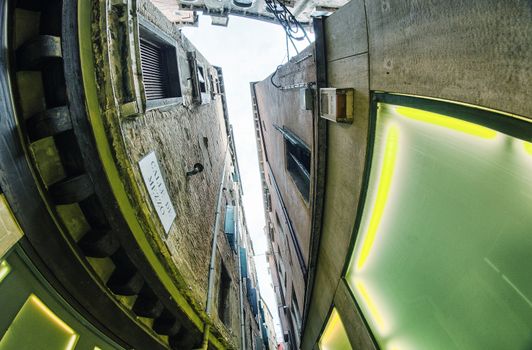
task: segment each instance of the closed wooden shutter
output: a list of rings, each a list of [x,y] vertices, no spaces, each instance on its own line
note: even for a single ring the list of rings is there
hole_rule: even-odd
[[[146,99],[149,100],[161,99],[169,97],[168,88],[168,80],[166,74],[166,69],[164,64],[163,49],[145,40],[141,40],[140,43],[141,59],[141,63]]]

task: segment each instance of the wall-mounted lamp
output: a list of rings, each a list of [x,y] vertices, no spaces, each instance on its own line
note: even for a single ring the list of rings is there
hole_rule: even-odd
[[[187,172],[186,175],[187,177],[195,175],[202,172],[204,168],[204,167],[201,163],[197,163],[193,165],[193,170]]]

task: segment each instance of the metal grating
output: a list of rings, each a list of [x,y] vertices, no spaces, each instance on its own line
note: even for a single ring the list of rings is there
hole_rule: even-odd
[[[161,48],[145,40],[141,39],[140,43],[141,63],[144,87],[147,100],[155,100],[170,97],[167,77],[165,73],[166,71],[164,61],[164,49]]]

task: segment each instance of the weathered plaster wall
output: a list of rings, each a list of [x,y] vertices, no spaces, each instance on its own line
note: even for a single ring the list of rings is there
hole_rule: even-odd
[[[278,289],[277,293],[282,293],[284,297],[282,304],[288,307],[279,310],[284,330],[290,329],[293,336],[298,337],[297,331],[293,324],[295,321],[291,315],[291,307],[293,303],[298,305],[298,312],[301,317],[305,293],[305,280],[304,271],[307,267],[310,247],[310,205],[302,196],[286,168],[285,149],[285,141],[283,136],[274,126],[285,127],[302,139],[312,151],[313,144],[313,122],[312,111],[302,110],[299,104],[299,87],[316,81],[313,53],[313,45],[311,45],[276,72],[273,78],[275,83],[283,87],[280,89],[276,88],[268,78],[254,85],[260,132],[262,136],[262,151],[265,158],[264,169],[265,183],[267,187],[271,204],[269,209],[268,220],[271,227],[272,249],[278,266],[273,264],[275,282]],[[281,205],[283,201],[289,217],[292,223],[297,241],[303,257],[303,267],[299,262],[295,243],[291,236],[287,221]],[[281,276],[278,270],[283,266],[286,276]],[[275,188],[275,184],[279,187],[280,197]]]
[[[204,311],[206,303],[209,271],[216,206],[224,164],[227,163],[225,180],[226,198],[222,203],[220,215],[220,228],[216,250],[216,277],[213,297],[212,317],[215,327],[212,331],[221,335],[238,348],[239,319],[238,271],[234,254],[227,242],[224,231],[225,203],[234,200],[228,192],[234,188],[231,178],[232,165],[229,157],[225,157],[228,146],[228,139],[221,98],[219,94],[206,104],[192,105],[190,74],[186,53],[195,49],[189,41],[147,0],[137,2],[139,14],[176,40],[183,98],[182,103],[149,110],[139,116],[122,119],[121,126],[122,138],[128,153],[130,168],[136,182],[136,187],[143,200],[139,205],[144,219],[155,223],[156,233],[146,228],[146,234],[151,235],[153,244],[160,251],[161,257],[177,277],[181,288],[198,311]],[[168,233],[165,233],[149,197],[138,166],[139,161],[153,150],[156,154],[177,216]],[[218,303],[219,273],[222,260],[232,280],[229,294],[230,314],[229,328],[218,319],[217,307]],[[204,171],[188,178],[185,173],[192,169],[195,163],[203,163]],[[197,61],[205,67],[211,66],[200,53],[196,51]]]
[[[275,129],[274,125],[288,128],[305,142],[310,149],[312,145],[312,111],[302,110],[297,102],[299,101],[299,88],[289,89],[278,89],[272,85],[269,77],[263,81],[256,84],[255,89],[257,101],[257,107],[260,117],[262,134],[264,138],[265,152],[270,166],[293,225],[306,263],[308,262],[309,244],[310,216],[309,205],[303,198],[286,168],[284,139],[281,133]],[[275,74],[274,81],[285,88],[297,84],[311,83],[315,81],[314,62],[311,56],[313,47],[309,47],[283,67]],[[268,183],[270,187],[272,197],[276,190],[271,186],[273,179],[269,179]],[[268,169],[264,171],[269,176]],[[282,211],[277,212],[281,215]]]

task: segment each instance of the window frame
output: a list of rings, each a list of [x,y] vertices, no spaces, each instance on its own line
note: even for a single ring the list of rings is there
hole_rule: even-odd
[[[197,65],[198,71],[198,77],[199,89],[201,94],[207,93],[208,89],[207,79],[206,77],[205,68],[200,64]]]
[[[234,254],[236,254],[237,250],[237,206],[230,204],[226,204],[224,219],[224,231],[227,242]],[[230,222],[227,220],[233,220]]]
[[[304,201],[307,205],[309,203],[311,195],[311,187],[312,181],[311,177],[312,171],[312,150],[305,142],[289,129],[284,126],[283,127],[273,124],[274,128],[278,130],[282,135],[284,139],[284,149],[285,167],[295,185]],[[290,147],[295,147],[297,151],[307,152],[309,161],[308,172],[304,165],[301,161],[294,153],[290,151]],[[293,170],[292,167],[295,167],[298,171]],[[297,174],[304,175],[299,177]]]
[[[139,15],[138,20],[138,40],[139,50],[138,54],[141,71],[141,78],[143,89],[143,98],[146,107],[146,111],[175,105],[183,102],[183,88],[181,82],[181,71],[180,66],[177,40],[171,37],[145,18]],[[169,89],[174,91],[177,96],[158,99],[153,99],[149,100],[146,95],[146,90],[144,84],[144,77],[142,71],[142,64],[140,48],[140,42],[143,40],[152,45],[160,47],[163,51],[163,63],[166,67],[165,69],[168,73],[168,81]],[[171,63],[165,61],[170,57]]]
[[[231,300],[230,296],[232,283],[233,282],[229,273],[223,261],[224,260],[220,261],[219,283],[218,290],[217,313],[220,320],[226,327],[230,328],[231,324]]]
[[[187,52],[187,60],[188,60],[192,83],[192,99],[194,103],[198,105],[202,105],[207,104],[211,102],[211,89],[208,76],[209,75],[210,67],[205,61],[201,62],[198,58],[195,50]],[[200,75],[203,79],[203,84],[200,80]],[[204,91],[202,91],[202,84],[204,87]]]

